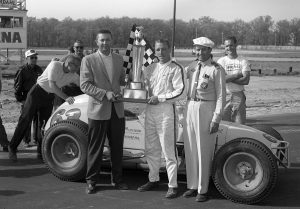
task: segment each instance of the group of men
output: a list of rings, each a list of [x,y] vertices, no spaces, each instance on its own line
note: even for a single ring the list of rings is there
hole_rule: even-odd
[[[148,182],[136,189],[142,193],[159,187],[159,173],[162,153],[166,161],[166,168],[169,182],[166,198],[173,198],[178,195],[177,172],[177,154],[175,144],[175,102],[187,98],[185,141],[185,150],[187,170],[187,183],[188,189],[182,196],[187,197],[196,196],[196,201],[202,202],[208,199],[207,192],[216,135],[223,114],[226,101],[226,85],[233,81],[238,85],[245,85],[249,80],[249,65],[246,60],[240,58],[232,63],[225,62],[220,65],[213,61],[211,52],[214,45],[212,41],[205,37],[201,37],[193,40],[195,49],[197,53],[197,59],[184,70],[179,64],[172,60],[170,55],[171,49],[168,40],[160,39],[155,42],[155,54],[160,62],[154,63],[144,69],[143,76],[145,83],[148,87],[149,97],[145,113],[145,154],[149,168]],[[103,30],[98,33],[96,41],[99,48],[97,52],[84,57],[82,61],[80,76],[80,86],[82,91],[89,96],[88,107],[88,144],[87,173],[86,177],[87,183],[86,193],[92,194],[97,191],[97,182],[99,175],[104,144],[107,135],[111,151],[112,183],[119,190],[129,189],[122,179],[122,158],[125,127],[123,103],[119,99],[121,92],[120,86],[124,85],[124,71],[122,67],[123,60],[121,56],[111,52],[112,36],[111,31]],[[243,88],[241,94],[236,91],[232,91],[227,104],[230,117],[240,118],[240,110],[245,106],[243,102],[238,103],[237,99],[243,94]],[[235,39],[231,37],[225,40],[226,49],[229,59],[236,60],[237,56]],[[230,73],[225,72],[224,68],[233,71]]]
[[[237,43],[235,37],[229,37],[225,42],[226,57],[220,59],[217,63],[212,60],[212,50],[214,43],[206,37],[200,37],[193,40],[195,50],[198,58],[190,64],[185,69],[170,57],[171,47],[169,41],[164,39],[156,40],[155,45],[155,53],[159,61],[145,68],[143,72],[143,77],[149,91],[149,99],[145,113],[145,154],[149,168],[148,183],[138,187],[138,191],[143,192],[157,188],[159,184],[159,173],[162,153],[166,161],[166,168],[169,182],[166,198],[173,198],[178,195],[177,172],[177,156],[175,136],[175,103],[180,100],[187,99],[185,118],[185,134],[184,141],[188,190],[182,196],[187,197],[196,196],[196,201],[202,202],[208,200],[207,192],[216,136],[221,119],[227,114],[229,120],[236,120],[245,123],[245,98],[243,86],[249,82],[249,65],[246,60],[237,56],[236,49]],[[86,193],[91,194],[98,192],[96,186],[100,171],[104,145],[107,136],[111,155],[112,183],[116,189],[125,190],[129,187],[124,183],[122,175],[122,168],[123,146],[125,130],[124,106],[121,100],[121,86],[125,86],[125,75],[122,56],[111,51],[113,36],[109,30],[100,30],[97,35],[96,42],[98,49],[95,53],[82,57],[71,55],[64,62],[52,61],[28,93],[16,130],[8,147],[10,159],[16,160],[16,149],[23,137],[34,112],[40,111],[40,117],[45,120],[51,115],[53,96],[55,94],[72,105],[74,98],[67,95],[59,88],[73,82],[80,86],[81,91],[89,96],[87,113],[88,119],[88,136],[87,169],[86,178],[87,184]],[[226,103],[226,89],[229,96]],[[77,74],[80,68],[80,80]]]

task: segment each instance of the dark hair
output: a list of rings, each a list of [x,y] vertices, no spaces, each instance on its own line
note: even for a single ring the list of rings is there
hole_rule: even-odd
[[[73,47],[74,46],[70,46],[69,48],[68,46],[68,50],[70,53],[74,53],[75,51]]]
[[[98,39],[99,34],[109,34],[111,37],[112,39],[112,34],[110,30],[106,29],[103,29],[99,30],[97,34],[96,39]]]
[[[235,45],[237,42],[237,40],[235,36],[229,36],[224,39],[226,40],[230,40],[234,42]]]
[[[168,48],[170,48],[170,44],[168,40],[166,39],[159,39],[155,41],[155,45],[157,43],[159,43],[167,45]]]

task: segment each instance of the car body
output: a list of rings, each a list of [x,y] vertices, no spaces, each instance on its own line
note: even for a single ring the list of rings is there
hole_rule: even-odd
[[[212,172],[212,177],[217,188],[223,196],[235,202],[250,204],[258,202],[265,198],[272,190],[277,180],[278,170],[278,165],[289,166],[288,147],[289,143],[283,140],[280,134],[270,127],[252,127],[225,121],[221,121],[217,135],[215,147],[215,154]],[[86,167],[87,131],[87,106],[88,96],[84,94],[75,98],[75,103],[71,105],[64,103],[52,114],[45,127],[45,134],[42,147],[43,158],[48,168],[54,175],[63,180],[74,181],[84,178]],[[148,169],[146,158],[144,154],[145,147],[144,128],[144,114],[140,113],[136,114],[125,109],[126,125],[124,143],[124,154],[123,161],[124,167],[131,168],[144,169]],[[179,173],[185,173],[184,148],[183,137],[183,116],[184,106],[178,106],[177,125],[177,145],[179,158]],[[109,162],[109,147],[105,146],[103,162]],[[164,160],[163,155],[161,168],[163,172],[165,167]]]

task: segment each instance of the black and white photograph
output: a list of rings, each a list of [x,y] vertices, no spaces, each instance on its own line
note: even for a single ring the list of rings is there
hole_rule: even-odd
[[[0,0],[0,209],[190,209],[194,208],[211,209],[292,209],[300,207],[300,0],[230,0],[226,1],[208,0],[88,0],[84,1],[72,0]]]

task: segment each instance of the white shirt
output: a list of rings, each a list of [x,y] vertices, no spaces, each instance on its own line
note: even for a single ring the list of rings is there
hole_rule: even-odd
[[[233,75],[238,73],[249,72],[251,71],[250,66],[248,62],[244,57],[238,56],[237,58],[233,59],[232,59],[227,56],[223,56],[225,57],[221,57],[218,61],[219,64],[224,68],[227,75]],[[227,93],[233,92],[244,91],[244,85],[234,84],[236,83],[228,82],[230,83],[226,83],[226,87]]]
[[[101,58],[102,59],[105,66],[105,68],[109,77],[111,83],[112,83],[113,73],[113,64],[111,52],[109,55],[105,55],[99,51],[98,51]]]
[[[47,67],[40,77],[38,77],[37,82],[46,92],[50,93],[54,93],[52,89],[50,88],[49,81],[55,81],[56,85],[60,88],[69,84],[74,83],[79,86],[79,81],[80,79],[78,74],[76,73],[65,73],[63,70],[63,62],[56,61],[52,61]]]

